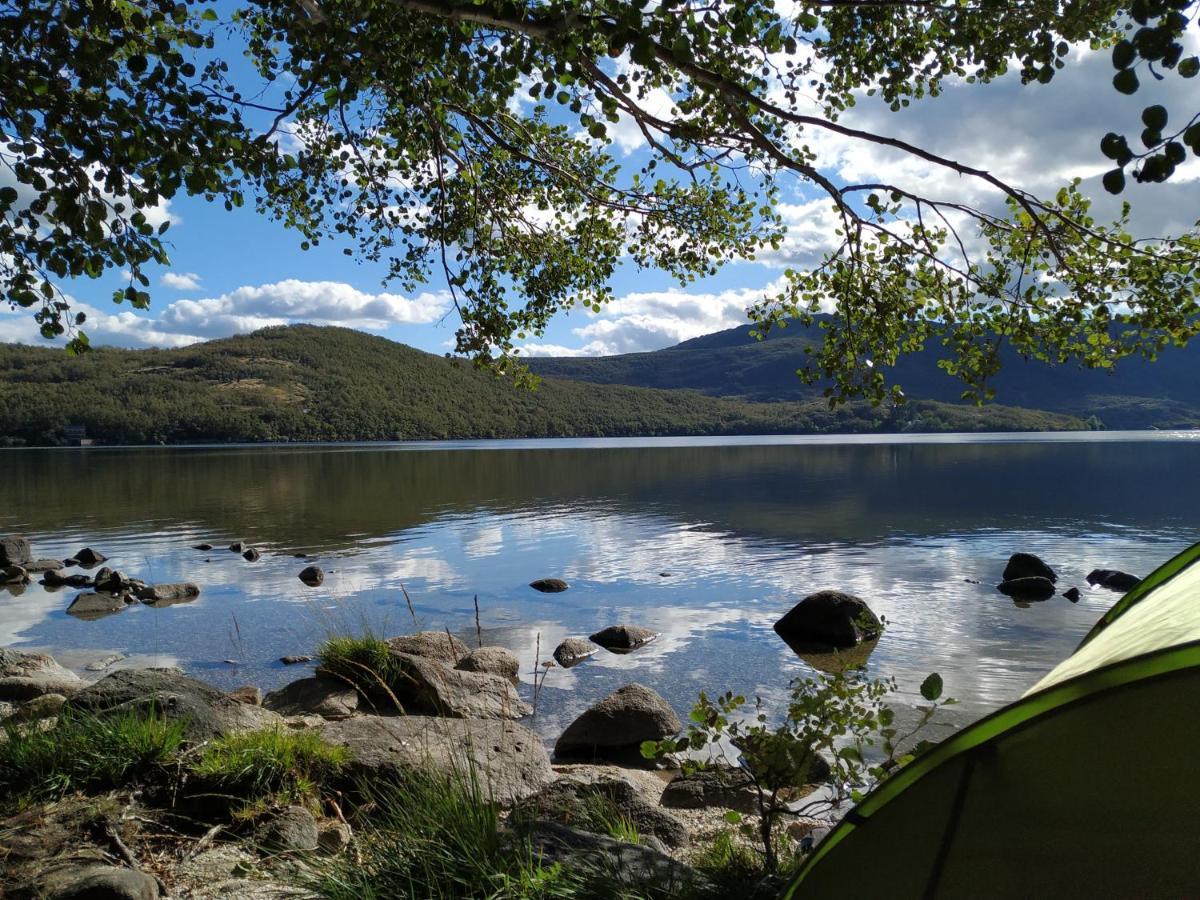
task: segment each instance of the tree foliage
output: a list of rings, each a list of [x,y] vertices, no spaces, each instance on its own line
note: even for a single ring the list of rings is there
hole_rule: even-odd
[[[775,203],[791,181],[823,192],[838,212],[838,244],[817,267],[789,273],[784,289],[757,302],[750,315],[763,331],[837,303],[822,346],[803,362],[802,377],[832,377],[831,398],[903,396],[882,371],[932,340],[952,350],[945,367],[973,397],[984,397],[1006,342],[1027,356],[1104,368],[1131,354],[1152,355],[1200,331],[1195,270],[1200,244],[1195,232],[1146,240],[1129,234],[1127,209],[1115,223],[1098,222],[1076,183],[1040,198],[975,166],[840,120],[864,92],[898,109],[941,92],[951,79],[988,83],[1017,64],[1023,82],[1051,81],[1075,43],[1113,49],[1118,91],[1136,87],[1138,71],[1194,76],[1200,65],[1181,51],[1195,0],[982,0],[978,2],[821,0],[778,8],[769,0],[629,2],[625,0],[243,0],[219,16],[202,0],[117,0],[97,4],[25,0],[0,5],[0,178],[0,273],[8,302],[34,308],[47,336],[72,328],[61,281],[127,267],[131,285],[114,299],[145,306],[146,265],[167,260],[151,212],[181,191],[236,205],[253,197],[260,211],[297,230],[304,246],[336,239],[348,254],[379,262],[405,289],[444,276],[461,317],[455,350],[496,371],[523,373],[516,346],[572,305],[598,310],[610,297],[609,279],[624,257],[689,281],[781,243],[784,231]],[[902,184],[841,182],[809,143],[820,133],[891,148],[992,191],[995,207],[920,193]],[[1118,191],[1128,169],[1141,181],[1163,181],[1199,142],[1193,120],[1177,132],[1164,108],[1144,112],[1143,154],[1113,132],[1100,149],[1117,163],[1104,185]],[[611,153],[613,125],[633,122],[649,148],[630,169]]]

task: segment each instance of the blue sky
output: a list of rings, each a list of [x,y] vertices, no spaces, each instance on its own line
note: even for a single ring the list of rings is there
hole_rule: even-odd
[[[111,303],[112,290],[125,285],[118,273],[61,286],[90,319],[86,329],[94,343],[127,346],[175,346],[287,322],[314,322],[359,328],[438,353],[448,350],[457,322],[442,283],[435,281],[421,291],[406,294],[380,284],[384,267],[347,257],[333,241],[303,252],[296,235],[244,208],[231,211],[195,198],[179,197],[161,211],[174,222],[168,233],[172,266],[152,271],[152,308],[144,313]],[[986,86],[953,84],[942,94],[896,114],[865,98],[844,120],[848,124],[904,138],[946,156],[989,170],[1026,189],[1049,196],[1072,176],[1084,177],[1084,191],[1097,199],[1100,219],[1116,205],[1098,186],[1107,165],[1098,150],[1099,138],[1108,130],[1133,131],[1142,106],[1163,101],[1173,110],[1192,112],[1187,82],[1173,76],[1130,99],[1113,92],[1108,54],[1078,49],[1052,84],[1022,87],[1014,76]],[[730,265],[714,277],[681,289],[663,274],[624,265],[611,283],[617,300],[600,314],[573,313],[555,320],[544,336],[527,341],[529,355],[602,354],[655,349],[745,322],[745,309],[780,279],[786,266],[812,266],[833,240],[834,221],[829,205],[810,189],[795,183],[785,186],[783,213],[790,232],[784,250],[761,262]],[[834,179],[884,179],[936,196],[953,197],[995,209],[999,199],[979,185],[888,150],[820,133],[805,135]],[[1190,159],[1167,186],[1132,186],[1125,196],[1134,203],[1137,232],[1145,236],[1189,228],[1200,215],[1200,164]],[[41,343],[29,314],[0,308],[0,340]],[[643,154],[637,129],[622,124],[611,152],[635,166]]]

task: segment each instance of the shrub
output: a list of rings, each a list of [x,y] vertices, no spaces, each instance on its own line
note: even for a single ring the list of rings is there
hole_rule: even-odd
[[[205,747],[192,767],[194,773],[208,783],[245,799],[252,806],[259,801],[287,804],[313,805],[319,795],[322,784],[341,770],[351,757],[347,749],[326,744],[315,733],[287,730],[279,727],[257,731],[232,734],[217,739]]]
[[[133,711],[100,715],[67,710],[61,715],[54,727],[46,729],[35,723],[22,726],[7,721],[4,725],[4,738],[0,743],[0,794],[16,800],[58,797],[73,791],[113,787],[134,780],[171,758],[182,744],[186,722],[168,720],[151,711]]]

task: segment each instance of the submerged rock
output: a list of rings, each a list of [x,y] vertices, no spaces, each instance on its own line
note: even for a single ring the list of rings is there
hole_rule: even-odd
[[[23,565],[31,561],[33,557],[30,543],[28,539],[22,535],[10,535],[0,537],[0,566]]]
[[[309,586],[320,586],[324,580],[324,571],[318,566],[313,565],[305,568],[299,573],[299,579],[305,584]]]
[[[0,648],[0,701],[24,701],[46,694],[56,694],[71,695],[86,685],[76,674],[60,665],[49,655],[22,651],[9,648]]]
[[[649,740],[658,740],[677,734],[682,728],[679,718],[663,698],[650,688],[634,683],[622,687],[592,706],[570,724],[555,744],[555,755],[564,758],[597,758],[645,763],[640,753],[640,743]]]
[[[997,586],[997,590],[1015,599],[1026,601],[1038,601],[1050,598],[1057,592],[1054,583],[1047,578],[1039,576],[1030,576],[1006,580]]]
[[[509,804],[531,794],[554,778],[549,758],[540,738],[527,728],[513,722],[494,719],[450,719],[408,715],[404,716],[359,716],[325,724],[319,731],[321,738],[329,743],[348,748],[353,755],[347,773],[351,782],[402,777],[407,770],[420,769],[448,775],[462,773],[464,765],[472,766],[479,778],[484,792],[500,804]]]
[[[193,549],[206,552],[214,549],[213,545],[209,543],[202,543],[197,545],[194,545]]]
[[[515,653],[504,647],[490,646],[472,650],[456,664],[456,668],[463,671],[487,674],[502,677],[515,683],[519,678],[519,660]]]
[[[463,641],[445,632],[426,631],[389,638],[386,642],[392,649],[404,654],[432,659],[454,666],[469,653],[469,648]]]
[[[879,637],[882,631],[882,623],[865,602],[858,597],[834,590],[822,590],[806,597],[775,623],[774,630],[796,652],[822,652],[834,649],[852,648],[864,641]]]
[[[1098,586],[1115,591],[1126,592],[1141,583],[1141,579],[1135,576],[1118,570],[1104,569],[1097,569],[1089,573],[1086,579],[1089,585]]]
[[[1041,577],[1053,582],[1057,582],[1057,576],[1053,569],[1037,556],[1031,553],[1019,552],[1011,556],[1002,574],[1003,581],[1007,581],[1031,577]]]
[[[598,652],[601,648],[597,645],[581,638],[570,637],[563,640],[555,650],[553,656],[556,662],[564,668],[570,668],[581,663]]]
[[[530,587],[540,592],[547,593],[559,593],[567,590],[569,586],[563,579],[553,578],[537,579],[529,584]]]
[[[128,598],[124,595],[105,592],[89,592],[77,595],[66,611],[68,615],[87,621],[92,621],[112,615],[124,610],[128,602]]]
[[[659,637],[659,633],[634,625],[621,624],[607,627],[589,637],[592,642],[612,652],[621,653],[628,653],[654,641]]]

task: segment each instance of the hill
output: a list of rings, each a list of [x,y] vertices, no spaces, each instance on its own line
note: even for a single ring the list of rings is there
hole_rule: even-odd
[[[100,348],[76,358],[55,349],[0,344],[0,443],[13,446],[63,443],[66,424],[85,425],[90,436],[106,443],[468,439],[483,438],[897,431],[1054,430],[1084,427],[1076,418],[997,406],[983,408],[928,402],[887,410],[857,404],[831,412],[822,401],[767,403],[711,397],[699,392],[596,384],[547,378],[536,392],[521,390],[469,367],[379,337],[341,328],[290,325],[168,351]]]
[[[711,395],[757,401],[809,401],[821,396],[824,385],[804,385],[795,373],[804,358],[804,348],[820,340],[818,330],[794,325],[756,342],[747,326],[707,335],[658,351],[603,357],[541,358],[528,360],[533,370],[542,375],[597,383],[694,390]],[[1123,360],[1113,373],[1027,361],[1011,350],[1004,355],[1001,373],[994,381],[997,403],[1058,412],[1085,419],[1094,416],[1109,428],[1200,427],[1200,345],[1199,341],[1186,348],[1166,350],[1155,363],[1140,359]],[[940,346],[903,361],[892,373],[910,398],[946,402],[957,401],[962,386],[937,367]]]

